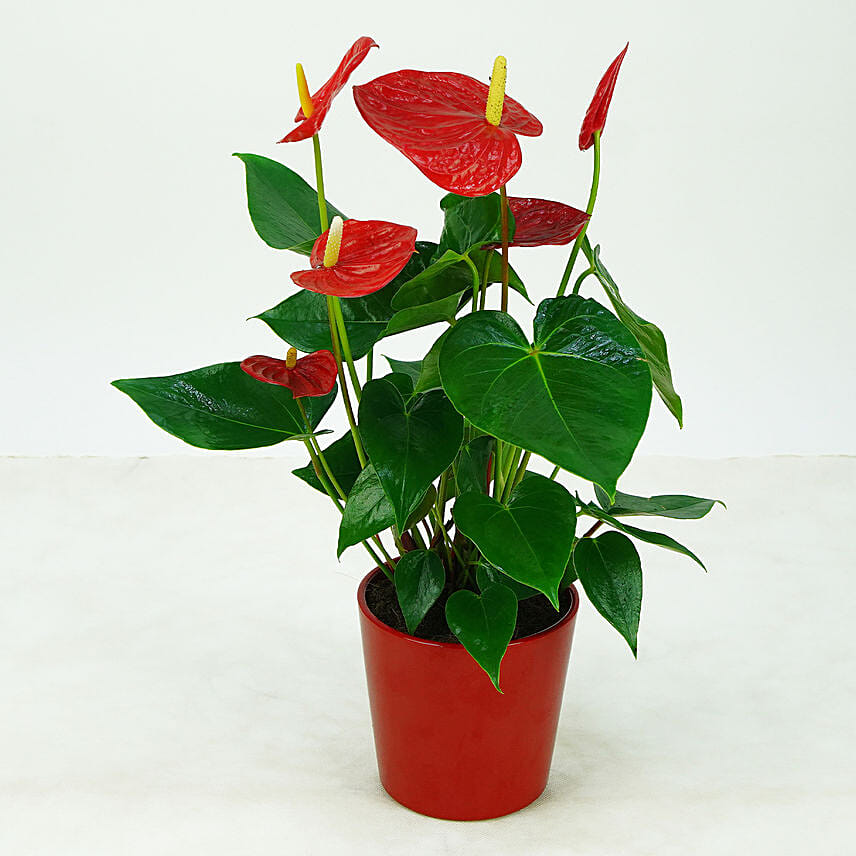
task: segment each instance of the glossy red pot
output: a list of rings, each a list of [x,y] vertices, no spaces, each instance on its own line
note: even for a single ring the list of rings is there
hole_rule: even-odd
[[[479,820],[505,815],[523,808],[537,798],[546,786],[553,752],[579,598],[573,585],[571,610],[554,625],[537,634],[511,642],[501,666],[501,695],[460,644],[432,642],[401,633],[379,620],[366,605],[366,587],[378,570],[374,570],[363,579],[358,591],[362,639],[380,780],[388,793],[401,804],[421,814],[452,820]]]

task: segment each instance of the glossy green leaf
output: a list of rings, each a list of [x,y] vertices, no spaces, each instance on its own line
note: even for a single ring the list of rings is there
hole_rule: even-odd
[[[290,439],[301,439],[306,436],[305,426],[292,394],[287,388],[257,381],[243,372],[237,362],[217,364],[170,376],[124,379],[113,381],[114,386],[132,398],[157,425],[190,445],[205,449],[236,450],[269,446]],[[314,429],[337,395],[335,388],[328,396],[304,398],[304,404]]]
[[[650,367],[654,385],[664,403],[682,427],[682,401],[674,388],[665,338],[661,330],[655,325],[638,316],[623,300],[616,284],[599,258],[600,246],[592,250],[587,238],[583,240],[586,252],[594,268],[595,275],[602,285],[620,320],[631,332],[639,343]]]
[[[640,559],[632,542],[625,536],[617,532],[608,532],[596,538],[584,538],[579,540],[574,550],[573,560],[577,575],[589,599],[598,611],[627,641],[635,658],[637,654],[637,640],[642,598],[642,571]]]
[[[513,591],[518,600],[523,600],[540,594],[537,590],[522,584],[505,574],[500,570],[489,563],[482,560],[479,564],[476,574],[476,580],[480,591],[484,591],[489,585],[501,584]]]
[[[482,493],[487,493],[489,487],[487,478],[489,461],[495,449],[495,439],[489,435],[482,435],[475,438],[462,449],[456,466],[456,492],[459,496],[472,491]]]
[[[478,197],[467,197],[449,193],[441,199],[440,206],[444,213],[444,224],[439,243],[438,255],[442,255],[447,249],[462,254],[486,244],[502,243],[501,220],[501,201],[498,192]],[[509,240],[513,239],[515,225],[513,216],[509,210]]]
[[[388,337],[422,327],[441,322],[450,322],[454,320],[459,308],[459,295],[454,294],[444,299],[434,302],[397,311],[390,320],[383,333],[383,337]]]
[[[279,249],[287,249],[309,255],[315,240],[322,232],[316,191],[298,175],[283,164],[255,154],[235,153],[245,164],[248,205],[250,216],[257,233],[269,246]],[[330,220],[336,215],[347,218],[327,200],[327,210]]]
[[[402,285],[393,299],[393,308],[400,309],[427,304],[456,295],[471,296],[474,284],[473,268],[466,261],[467,254],[460,254],[452,250],[447,250],[443,255],[436,259],[424,270]],[[476,277],[480,287],[486,263],[490,265],[488,272],[488,283],[495,283],[501,281],[501,256],[495,251],[487,251],[471,250],[468,255],[476,269]],[[529,297],[522,281],[513,269],[509,267],[509,287],[519,293],[528,301]]]
[[[610,495],[630,460],[645,427],[650,406],[652,384],[650,373],[636,340],[610,312],[594,301],[574,296],[544,300],[538,308],[534,328],[535,344],[531,345],[511,315],[494,311],[481,311],[462,317],[448,333],[440,353],[440,371],[444,388],[457,409],[481,430],[542,456],[569,471],[601,485]]]
[[[274,307],[265,311],[254,317],[266,323],[276,335],[302,352],[309,353],[319,350],[332,350],[326,300],[326,296],[305,290],[301,290]],[[362,358],[383,334],[394,313],[389,303],[398,286],[391,284],[376,292],[361,298],[341,298],[341,307],[354,360]]]
[[[480,596],[469,590],[457,590],[447,600],[445,611],[447,623],[450,629],[477,663],[487,674],[496,688],[500,691],[500,669],[502,660],[515,630],[517,613],[517,597],[509,588],[497,584],[485,587]]]
[[[324,457],[339,485],[347,496],[350,491],[357,477],[362,470],[356,451],[352,436],[349,432],[322,450]],[[312,487],[326,495],[327,491],[318,477],[311,460],[308,464],[291,472]]]
[[[421,364],[421,369],[419,377],[415,384],[415,392],[426,392],[435,389],[443,388],[439,372],[439,354],[447,331],[444,331],[429,350]]]
[[[429,485],[454,459],[462,443],[463,421],[441,390],[437,390],[405,399],[400,390],[386,379],[377,379],[365,384],[359,408],[359,429],[367,452],[385,492],[393,506],[396,523],[401,527],[420,501]]]
[[[369,464],[357,477],[349,493],[340,523],[338,539],[337,555],[341,556],[345,549],[385,530],[393,525],[395,521],[393,509],[381,486],[374,468]]]
[[[454,521],[459,530],[473,541],[487,560],[512,578],[545,594],[555,608],[559,609],[558,588],[572,550],[576,519],[576,503],[563,485],[537,474],[531,474],[514,489],[507,503],[500,503],[492,497],[473,491],[465,493],[457,499],[453,511]]]
[[[409,376],[415,385],[419,379],[422,369],[423,360],[412,361],[400,360],[389,357],[385,357],[394,373],[400,373]]]
[[[416,550],[404,554],[396,565],[394,575],[394,584],[398,601],[409,633],[414,634],[427,613],[444,589],[445,583],[445,568],[436,553],[426,550]]]
[[[622,522],[593,504],[585,504],[583,508],[584,512],[637,539],[677,552],[690,558],[705,570],[705,565],[693,552],[670,536],[660,533],[638,528]]]
[[[645,498],[616,491],[614,503],[610,503],[609,498],[601,489],[595,486],[595,491],[598,501],[603,509],[614,517],[625,516],[655,516],[676,519],[700,519],[707,515],[717,502],[725,507],[722,501],[683,495],[659,495]]]

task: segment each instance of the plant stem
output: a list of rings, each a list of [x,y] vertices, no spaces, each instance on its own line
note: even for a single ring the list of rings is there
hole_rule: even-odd
[[[525,475],[528,464],[532,453],[528,450],[523,456],[521,460],[512,485],[512,489],[520,483]]]
[[[504,184],[500,189],[501,213],[502,255],[502,284],[501,309],[504,313],[508,307],[509,273],[509,220],[508,216],[509,212],[506,188]]]
[[[467,263],[471,271],[473,283],[473,302],[472,307],[474,312],[476,310],[480,287],[480,278],[478,270],[471,258],[465,253],[463,256],[463,260]]]
[[[560,466],[556,465],[551,473],[549,477],[551,480],[555,480],[560,470]]]
[[[323,170],[319,135],[316,133],[313,137],[314,158],[315,162],[316,183],[321,230],[322,232],[328,229],[328,219],[324,187]]]
[[[502,481],[503,459],[503,441],[497,438],[494,462],[494,499],[499,501],[501,497],[503,485]]]
[[[482,276],[479,305],[479,310],[485,309],[486,301],[486,293],[488,282],[491,263],[493,255],[493,250],[489,250],[487,253],[485,267]]]
[[[580,290],[582,284],[585,279],[590,275],[594,273],[594,268],[590,267],[579,276],[574,285],[572,290],[572,294],[578,294]]]
[[[514,485],[514,479],[522,450],[517,447],[511,447],[511,451],[509,455],[503,471],[503,489],[501,499],[503,503],[507,502],[509,498]]]
[[[362,467],[366,467],[367,459],[362,444],[349,394],[344,371],[336,325],[335,309],[332,304],[333,299],[329,294],[326,298],[328,314],[328,319],[333,350],[337,365],[337,372],[347,416],[357,455]]]
[[[335,314],[335,318],[344,357],[348,367],[349,373],[354,389],[358,403],[361,398],[361,387],[352,356],[343,314],[342,311],[340,298],[332,295],[331,304]]]
[[[373,347],[369,349],[366,360],[366,382],[371,381],[373,374],[373,364],[374,356]]]
[[[584,538],[589,537],[595,532],[603,525],[603,521],[598,520],[597,522],[586,531],[582,537]]]
[[[594,142],[594,158],[593,175],[589,198],[586,212],[590,218],[593,212],[598,191],[600,172],[600,132],[596,131],[593,136]],[[576,239],[562,277],[557,296],[563,296],[570,278],[577,256],[588,226],[590,219],[584,225]]]

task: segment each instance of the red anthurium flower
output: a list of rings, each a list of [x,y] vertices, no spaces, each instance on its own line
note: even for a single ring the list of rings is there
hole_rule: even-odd
[[[300,287],[314,292],[341,297],[359,297],[375,292],[389,283],[401,272],[415,250],[416,229],[383,221],[342,220],[335,216],[329,230],[316,239],[310,258],[312,269],[293,273],[290,278]]]
[[[278,142],[292,142],[307,139],[318,132],[330,108],[333,98],[341,91],[351,74],[364,59],[372,47],[378,47],[372,38],[364,36],[358,39],[346,53],[336,70],[320,89],[310,96],[306,87],[302,67],[298,65],[298,84],[301,96],[301,107],[294,120],[300,124]]]
[[[286,387],[292,391],[294,398],[325,395],[333,389],[337,375],[337,364],[334,356],[329,350],[319,350],[297,360],[296,349],[290,348],[286,360],[259,355],[248,357],[239,364],[242,370],[257,380]]]
[[[510,247],[530,247],[546,245],[561,245],[568,244],[577,237],[590,216],[585,212],[560,202],[533,198],[508,197],[508,203],[515,222],[514,237]],[[495,249],[500,245],[495,244],[486,248]]]
[[[598,86],[584,118],[579,137],[579,144],[580,150],[586,150],[594,144],[594,133],[604,129],[608,110],[613,94],[619,70],[629,47],[629,41],[624,49],[609,66]]]
[[[506,183],[520,168],[523,156],[516,135],[539,136],[543,129],[539,120],[511,98],[504,97],[505,61],[499,57],[491,84],[501,79],[502,91],[495,95],[495,88],[460,73],[403,70],[384,75],[366,84],[354,87],[354,97],[359,111],[371,128],[403,154],[434,183],[451,192],[471,197],[488,194]],[[487,114],[489,95],[496,102],[490,119]]]

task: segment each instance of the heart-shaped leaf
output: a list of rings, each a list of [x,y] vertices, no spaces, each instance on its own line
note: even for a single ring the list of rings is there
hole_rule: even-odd
[[[328,464],[341,488],[346,495],[350,492],[356,479],[363,470],[358,458],[352,436],[349,432],[323,450],[324,457]],[[291,472],[316,490],[326,495],[326,491],[315,470],[314,466],[311,461],[306,465]]]
[[[539,307],[534,324],[535,345],[530,344],[514,320],[506,313],[484,310],[463,317],[447,334],[440,355],[440,371],[444,388],[456,408],[481,430],[542,456],[569,471],[601,485],[610,495],[630,460],[647,422],[652,388],[650,372],[636,340],[610,312],[594,301],[575,296],[544,300]]]
[[[722,501],[683,495],[659,495],[645,498],[616,491],[614,503],[609,503],[609,497],[595,485],[595,491],[598,501],[603,509],[612,516],[655,516],[676,519],[700,519],[707,515],[716,503],[726,506]]]
[[[395,313],[388,323],[383,333],[383,337],[388,337],[422,327],[441,322],[452,322],[459,311],[460,294],[453,294],[448,297],[434,302],[403,309]]]
[[[298,175],[283,164],[255,154],[235,153],[245,164],[248,205],[250,216],[257,233],[268,245],[277,249],[289,249],[306,255],[310,254],[315,240],[322,232],[316,191]],[[328,201],[327,205],[328,217],[346,217]]]
[[[592,250],[587,238],[584,238],[584,249],[594,268],[595,275],[602,285],[620,320],[631,332],[639,343],[650,367],[653,381],[659,395],[682,428],[682,401],[674,388],[668,356],[665,338],[661,330],[655,325],[638,316],[623,300],[615,282],[599,258],[600,246],[596,247]]]
[[[677,552],[690,558],[706,571],[705,565],[693,552],[670,536],[665,534],[638,528],[622,522],[593,504],[585,504],[582,509],[588,514],[608,524],[616,529],[642,541]]]
[[[437,390],[405,399],[400,389],[386,379],[377,379],[365,384],[359,408],[359,428],[366,450],[383,488],[393,507],[396,524],[401,528],[418,504],[430,484],[454,459],[462,443],[463,421],[442,391]]]
[[[480,591],[484,591],[489,585],[501,584],[513,591],[518,600],[523,600],[540,594],[537,590],[519,583],[486,561],[482,560],[477,568],[476,579]]]
[[[450,629],[477,663],[487,674],[496,688],[502,693],[499,684],[501,662],[515,629],[517,613],[517,598],[511,590],[502,585],[495,584],[485,587],[480,596],[469,590],[457,590],[447,600],[445,611],[447,623]]]
[[[369,463],[357,478],[348,496],[340,523],[337,551],[337,555],[341,556],[345,549],[381,532],[395,524],[395,518],[392,505],[383,490],[373,466]],[[426,516],[436,501],[436,491],[432,485],[424,494],[405,524],[404,528],[410,528]]]
[[[573,561],[576,572],[588,597],[599,612],[627,641],[635,657],[637,653],[637,640],[642,598],[642,570],[638,553],[629,538],[617,532],[608,532],[596,538],[581,538],[574,549]]]
[[[559,609],[558,588],[571,553],[576,521],[576,504],[563,485],[537,474],[531,474],[513,490],[506,504],[482,493],[468,492],[458,498],[452,512],[457,528],[473,541],[487,560],[515,580],[545,594],[555,608]]]
[[[306,430],[299,410],[290,390],[283,387],[258,381],[243,372],[237,362],[217,364],[170,376],[113,380],[113,385],[133,399],[157,425],[190,445],[205,449],[234,450],[263,447],[291,439],[301,439],[306,436]],[[336,388],[327,395],[303,399],[312,427],[316,426],[335,398]]]
[[[439,244],[438,255],[442,255],[448,249],[463,254],[484,244],[501,243],[502,239],[501,226],[501,202],[500,195],[496,193],[475,197],[468,197],[450,193],[442,198],[440,205],[444,213],[444,225]],[[513,216],[509,210],[508,226],[509,230],[509,240],[513,240],[515,224]]]
[[[456,467],[456,494],[462,495],[471,491],[482,493],[487,493],[489,488],[489,466],[491,457],[495,450],[495,439],[489,435],[482,435],[475,438],[462,449]]]
[[[412,635],[443,590],[445,583],[445,569],[437,554],[427,550],[414,550],[403,555],[395,566],[394,583],[398,601],[404,617],[408,632]]]
[[[369,463],[356,479],[349,493],[340,523],[337,550],[337,555],[341,556],[345,549],[385,530],[393,525],[395,521],[393,509],[381,486],[374,469]]]

